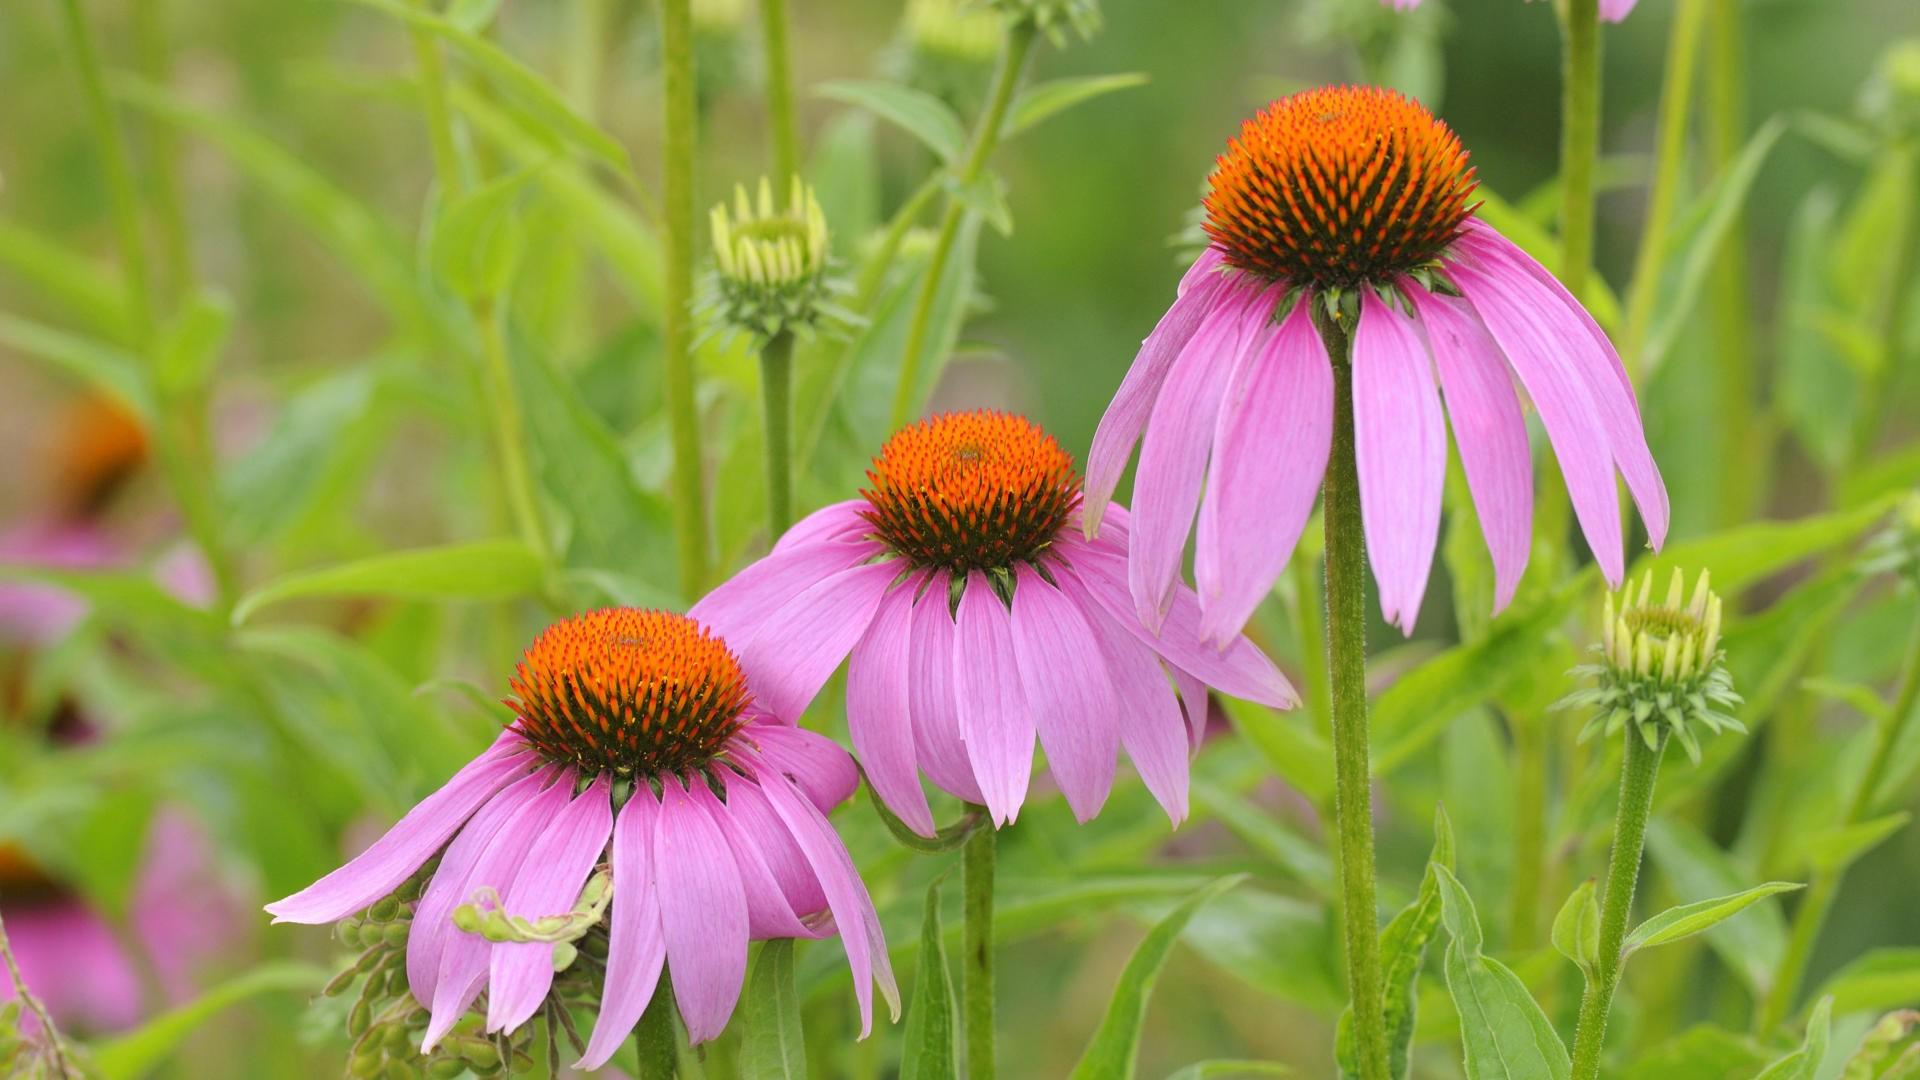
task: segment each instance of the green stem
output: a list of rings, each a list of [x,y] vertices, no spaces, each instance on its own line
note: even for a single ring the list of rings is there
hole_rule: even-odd
[[[13,954],[3,919],[0,919],[0,959],[17,998],[40,1025],[41,1039],[45,1041],[51,1076],[58,1080],[64,1080],[73,1074],[67,1062],[61,1037],[51,1018],[38,998],[29,988]]]
[[[898,428],[907,422],[914,410],[927,335],[948,258],[955,243],[966,211],[963,202],[950,195],[912,315],[902,355],[902,365],[891,414],[890,428]],[[994,150],[1038,32],[1033,18],[1023,18],[1009,26],[993,79],[988,104],[977,122],[968,154],[955,173],[952,182],[963,188],[978,180]]]
[[[800,170],[798,132],[794,95],[788,20],[785,0],[760,0],[764,53],[768,120],[772,136],[775,188],[784,194]]]
[[[117,115],[109,99],[99,52],[79,0],[62,0],[62,11],[69,41],[80,76],[87,114],[97,152],[101,158],[109,194],[124,276],[129,320],[135,344],[144,353],[151,349],[155,322],[154,308],[149,282],[149,260],[136,189]]]
[[[1770,1032],[1785,1020],[1794,1003],[1845,874],[1845,866],[1832,866],[1816,871],[1795,913],[1788,944],[1775,979],[1756,1017],[1756,1032]],[[1893,705],[1877,729],[1871,758],[1850,801],[1842,826],[1860,823],[1872,813],[1897,748],[1903,743],[1920,699],[1920,619],[1917,619]]]
[[[777,540],[792,523],[792,488],[793,484],[791,406],[793,335],[783,330],[766,342],[761,351],[761,368],[764,402],[764,434],[766,446],[769,540]]]
[[[428,131],[435,172],[443,198],[450,199],[459,195],[466,189],[465,177],[455,140],[451,112],[447,103],[445,65],[438,41],[426,29],[415,26],[410,29],[410,39],[419,76],[419,93]],[[416,6],[431,11],[430,0],[416,0]]]
[[[1548,807],[1548,743],[1540,716],[1515,715],[1511,716],[1515,777],[1514,800],[1514,862],[1511,882],[1509,950],[1519,951],[1534,947],[1538,942],[1546,856],[1546,822]]]
[[[1906,326],[1909,321],[1916,278],[1920,276],[1920,202],[1910,194],[1916,174],[1920,172],[1920,149],[1911,142],[1896,149],[1909,194],[1899,234],[1889,239],[1897,255],[1884,294],[1880,332],[1879,361],[1869,380],[1865,419],[1856,436],[1853,459],[1856,464],[1869,459],[1885,427],[1900,389],[1897,381],[1903,367],[1901,350]]]
[[[1589,976],[1581,1003],[1573,1055],[1572,1080],[1594,1080],[1599,1075],[1607,1018],[1623,964],[1623,945],[1634,897],[1659,764],[1668,737],[1663,729],[1652,748],[1632,725],[1625,736],[1621,785],[1610,862],[1603,892],[1599,949],[1594,972]]]
[[[694,158],[696,151],[695,69],[689,0],[659,0],[664,91],[664,161],[663,210],[665,225],[664,389],[673,445],[672,493],[682,592],[690,599],[701,594],[707,584],[709,555],[700,427],[695,398],[691,314],[695,228]]]
[[[1559,269],[1562,282],[1573,295],[1583,297],[1593,251],[1595,170],[1599,146],[1600,90],[1600,31],[1598,19],[1598,0],[1567,0],[1563,25],[1563,102],[1561,163],[1562,208],[1561,213],[1562,262]]]
[[[976,829],[963,847],[963,1016],[968,1080],[992,1080],[995,1074],[993,911],[997,833],[990,823]],[[984,814],[983,808],[968,806],[969,813]]]
[[[475,319],[481,323],[486,366],[487,403],[508,502],[520,532],[543,566],[552,568],[551,534],[547,527],[526,454],[526,438],[505,342],[506,307],[503,300],[475,302]]]
[[[572,0],[570,14],[567,82],[568,98],[582,117],[591,120],[596,117],[599,92],[604,76],[609,17],[608,0]]]
[[[1366,687],[1365,598],[1366,551],[1361,516],[1356,454],[1350,342],[1344,328],[1328,327],[1322,329],[1333,362],[1335,392],[1332,446],[1323,486],[1327,664],[1329,671],[1333,744],[1336,773],[1334,809],[1339,840],[1338,866],[1342,890],[1341,909],[1349,987],[1361,1076],[1366,1080],[1387,1080],[1389,1059],[1384,1017],[1383,979],[1379,954],[1369,759],[1368,706]]]
[[[1750,519],[1757,510],[1773,456],[1772,431],[1757,389],[1744,232],[1737,222],[1725,238],[1708,283],[1709,320],[1713,329],[1717,416],[1721,436],[1719,522],[1726,528]],[[1741,5],[1734,0],[1711,0],[1706,40],[1703,140],[1712,180],[1728,175],[1746,139],[1744,22]]]
[[[1660,103],[1654,169],[1629,293],[1620,352],[1631,376],[1638,380],[1644,373],[1643,352],[1666,260],[1670,233],[1687,156],[1687,141],[1699,40],[1708,0],[1680,0],[1673,18]],[[1750,363],[1751,357],[1741,356],[1742,363]]]
[[[146,132],[153,186],[152,196],[163,264],[161,283],[166,295],[177,299],[191,292],[194,275],[190,242],[179,176],[178,131],[172,123],[159,122],[150,124]],[[162,0],[147,0],[134,6],[135,31],[142,74],[152,85],[164,87],[171,83],[172,59],[166,24],[166,3]]]

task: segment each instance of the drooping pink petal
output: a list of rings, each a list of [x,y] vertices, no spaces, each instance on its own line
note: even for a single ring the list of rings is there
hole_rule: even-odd
[[[1176,826],[1187,818],[1189,801],[1188,739],[1182,713],[1158,656],[1122,627],[1085,593],[1085,586],[1071,573],[1059,577],[1062,589],[1077,607],[1095,637],[1099,651],[1097,676],[1109,681],[1120,741],[1146,786]]]
[[[414,913],[408,937],[406,961],[410,988],[416,1000],[428,1007],[432,1004],[446,942],[457,932],[451,921],[452,911],[469,897],[471,876],[485,850],[508,820],[557,778],[559,769],[551,767],[530,774],[505,788],[474,814],[447,848]]]
[[[758,784],[724,769],[721,775],[727,796],[723,804],[705,784],[694,784],[691,793],[727,837],[747,900],[750,938],[757,940],[776,938],[819,938],[830,932],[829,928],[808,925],[806,917],[824,908],[824,899],[802,855],[759,791]]]
[[[516,810],[501,826],[483,850],[468,879],[469,895],[458,902],[469,902],[479,889],[491,890],[496,899],[509,895],[535,841],[567,806],[572,787],[569,773],[563,773],[561,779]],[[485,986],[493,944],[478,935],[457,931],[449,934],[443,946],[430,1009],[430,1019],[423,1038],[423,1052],[430,1051],[469,1008]]]
[[[1232,291],[1235,282],[1212,271],[1220,265],[1219,253],[1210,247],[1190,268],[1175,301],[1147,337],[1098,425],[1087,459],[1084,501],[1087,511],[1085,528],[1090,536],[1098,531],[1102,510],[1110,500],[1174,362],[1215,304]]]
[[[1166,619],[1157,635],[1141,625],[1134,610],[1126,581],[1127,559],[1095,544],[1062,544],[1071,565],[1069,572],[1078,576],[1090,596],[1120,625],[1173,665],[1194,672],[1209,685],[1236,697],[1277,708],[1291,708],[1299,702],[1296,692],[1272,662],[1243,636],[1236,637],[1223,651],[1205,643],[1200,636],[1200,615],[1197,596],[1183,585],[1175,588]]]
[[[570,911],[607,845],[612,826],[609,778],[603,772],[559,814],[533,843],[524,866],[503,898],[506,913],[534,921]],[[496,945],[491,953],[486,1031],[513,1031],[533,1015],[544,1001],[553,981],[554,946],[548,943],[510,942]]]
[[[616,819],[610,853],[614,892],[609,920],[609,949],[600,1011],[578,1070],[593,1070],[604,1064],[622,1047],[653,996],[665,958],[653,856],[653,840],[659,808],[649,785],[639,783]]]
[[[1329,453],[1332,425],[1332,375],[1328,357],[1310,316],[1312,295],[1303,295],[1280,327],[1238,365],[1224,395],[1217,420],[1207,493],[1200,510],[1195,556],[1195,577],[1202,614],[1201,633],[1205,641],[1220,647],[1239,632],[1284,568],[1312,512]]]
[[[1191,753],[1197,753],[1207,733],[1210,709],[1209,688],[1202,679],[1186,669],[1177,666],[1173,667],[1173,680],[1179,696],[1189,735],[1189,749]]]
[[[970,576],[956,618],[953,676],[960,730],[974,775],[995,825],[1008,824],[1016,818],[1029,785],[1036,734],[1035,722],[1022,688],[1009,615],[984,575],[975,570]]]
[[[1522,249],[1476,219],[1461,244],[1485,261],[1504,286],[1513,290],[1516,302],[1530,307],[1548,329],[1570,369],[1585,387],[1614,460],[1645,522],[1653,548],[1662,547],[1669,526],[1669,502],[1665,486],[1647,444],[1634,389],[1619,355],[1595,320],[1552,274]]]
[[[955,659],[954,616],[949,607],[948,576],[939,573],[913,608],[910,649],[909,709],[920,767],[938,788],[975,805],[984,802],[961,736],[953,673]]]
[[[750,642],[739,647],[741,663],[760,707],[784,721],[795,722],[869,626],[888,585],[901,571],[895,561],[850,566],[822,579],[786,603],[760,626]]]
[[[900,1016],[900,1001],[883,934],[873,903],[846,849],[823,815],[791,786],[775,776],[760,786],[767,801],[800,849],[821,886],[848,959],[861,1016],[861,1039],[871,1032],[872,989],[877,984],[894,1020]]]
[[[825,543],[848,542],[857,541],[872,529],[863,514],[870,506],[865,499],[850,499],[828,505],[807,515],[788,529],[778,540],[772,549],[776,552]]]
[[[1462,260],[1448,265],[1449,274],[1499,346],[1540,415],[1566,483],[1574,510],[1596,561],[1609,581],[1617,586],[1623,574],[1622,530],[1611,451],[1585,390],[1559,351],[1559,345],[1533,306],[1516,300],[1501,282]]]
[[[888,593],[867,631],[851,653],[846,684],[846,706],[849,733],[867,777],[878,797],[902,822],[922,836],[933,836],[935,829],[932,814],[918,778],[909,692],[910,630],[914,589],[911,581]]]
[[[1095,817],[1110,792],[1116,766],[1118,735],[1114,717],[1118,707],[1097,640],[1075,604],[1028,565],[1018,567],[1010,626],[1021,686],[1053,775],[1077,820],[1085,822]]]
[[[422,801],[367,850],[302,891],[265,906],[276,922],[316,924],[333,922],[362,910],[384,897],[422,866],[478,807],[529,767],[526,745],[516,731],[504,731],[488,749],[456,773],[445,785]]]
[[[1159,630],[1179,574],[1181,558],[1200,496],[1222,391],[1243,349],[1266,337],[1266,293],[1240,293],[1213,307],[1175,361],[1153,405],[1142,443],[1134,493],[1128,580],[1140,621],[1150,630]]]
[[[673,776],[664,778],[660,812],[655,832],[654,855],[660,915],[673,991],[691,1043],[702,1043],[717,1037],[726,1027],[744,983],[749,928],[745,892],[723,834]]]
[[[702,598],[688,612],[689,617],[722,639],[741,658],[768,621],[794,598],[828,578],[871,557],[879,548],[868,542],[827,540],[818,542],[797,542],[780,548],[748,566]]]
[[[1410,635],[1415,626],[1436,545],[1443,498],[1447,450],[1445,419],[1433,380],[1430,357],[1417,325],[1370,290],[1362,290],[1362,309],[1355,332],[1352,367],[1356,452],[1366,547],[1386,619]]]
[[[858,770],[846,751],[831,739],[811,731],[774,722],[756,721],[742,728],[739,734],[759,747],[764,759],[790,776],[824,813],[851,797],[858,785]]]
[[[1478,318],[1462,301],[1430,293],[1416,284],[1406,283],[1403,290],[1411,297],[1425,329],[1439,375],[1448,416],[1495,572],[1494,614],[1510,603],[1527,564],[1531,546],[1533,496],[1531,455],[1526,427],[1506,361]]]

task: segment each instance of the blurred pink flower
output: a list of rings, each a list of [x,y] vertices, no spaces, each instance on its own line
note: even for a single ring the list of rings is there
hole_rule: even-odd
[[[1594,557],[1612,583],[1624,573],[1616,471],[1623,475],[1657,548],[1669,523],[1667,494],[1646,443],[1632,386],[1610,342],[1587,312],[1539,263],[1473,215],[1474,172],[1456,136],[1419,104],[1390,90],[1337,86],[1281,98],[1248,122],[1218,162],[1206,202],[1210,246],[1186,274],[1174,303],[1146,341],[1100,423],[1089,454],[1086,527],[1094,533],[1136,443],[1142,444],[1135,486],[1129,584],[1142,623],[1157,628],[1175,601],[1181,557],[1198,510],[1195,568],[1202,637],[1220,644],[1232,639],[1276,581],[1311,514],[1333,435],[1334,378],[1316,318],[1349,328],[1358,470],[1366,544],[1385,617],[1411,634],[1424,595],[1441,516],[1449,418],[1495,571],[1495,611],[1510,602],[1529,558],[1532,523],[1532,461],[1515,376],[1538,410]]]
[[[857,771],[845,752],[823,737],[784,723],[751,704],[740,666],[723,643],[686,616],[613,608],[556,622],[530,646],[512,682],[518,716],[494,744],[356,858],[301,892],[267,906],[277,922],[328,923],[360,911],[391,893],[445,847],[412,918],[406,958],[411,993],[431,1013],[424,1048],[431,1049],[485,989],[487,1031],[513,1031],[537,1012],[555,980],[552,942],[490,940],[455,927],[452,913],[468,902],[532,921],[570,911],[610,846],[612,896],[609,947],[600,1014],[580,1068],[597,1068],[619,1048],[652,998],[664,964],[692,1042],[708,1042],[724,1030],[742,988],[749,939],[842,937],[866,1035],[876,983],[898,1017],[898,997],[877,915],[852,861],[824,815],[857,786]]]
[[[125,559],[125,552],[107,533],[86,521],[25,521],[0,533],[0,563],[66,570],[90,570],[116,565]],[[85,615],[85,602],[64,589],[35,582],[0,581],[0,639],[42,648],[63,639]]]
[[[1625,19],[1635,7],[1637,0],[1599,0],[1598,9],[1600,19],[1605,22],[1618,23]],[[1382,4],[1398,11],[1407,11],[1418,7],[1423,0],[1381,0]]]
[[[1043,430],[1018,415],[982,411],[939,415],[896,432],[871,467],[865,497],[825,507],[794,526],[770,553],[697,603],[690,614],[738,643],[750,683],[761,705],[783,719],[797,718],[848,654],[847,709],[851,737],[873,788],[900,819],[924,836],[935,830],[918,771],[958,799],[985,804],[996,824],[1014,820],[1027,793],[1036,737],[1075,816],[1084,822],[1101,809],[1115,775],[1117,750],[1124,747],[1150,790],[1177,824],[1187,814],[1188,756],[1204,725],[1206,687],[1282,708],[1297,701],[1285,678],[1252,643],[1236,638],[1222,651],[1202,645],[1194,594],[1177,589],[1157,634],[1138,621],[1126,593],[1128,531],[1125,510],[1106,507],[1104,534],[1092,541],[1077,534],[1081,488],[1070,458]],[[1185,723],[1168,674],[1187,702],[1192,724]]]

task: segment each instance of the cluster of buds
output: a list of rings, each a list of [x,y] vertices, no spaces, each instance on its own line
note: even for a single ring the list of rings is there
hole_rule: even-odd
[[[1709,575],[1703,571],[1690,595],[1686,594],[1684,575],[1676,568],[1663,601],[1655,602],[1651,571],[1642,579],[1637,592],[1631,582],[1618,598],[1608,594],[1601,643],[1595,647],[1601,662],[1576,668],[1575,673],[1594,677],[1597,683],[1564,698],[1559,707],[1591,707],[1595,713],[1581,733],[1582,740],[1603,729],[1610,738],[1630,724],[1648,747],[1658,749],[1668,734],[1678,740],[1694,762],[1700,759],[1699,741],[1692,729],[1695,723],[1716,734],[1724,730],[1745,731],[1744,725],[1725,712],[1742,701],[1733,689],[1720,646],[1722,600],[1709,589]]]
[[[813,191],[796,176],[792,178],[784,205],[775,201],[772,184],[763,177],[754,200],[743,186],[737,187],[731,208],[724,202],[712,208],[710,219],[715,269],[700,308],[714,322],[765,340],[787,332],[807,335],[825,322],[855,322],[855,317],[835,305],[831,299],[846,289],[830,275],[829,234],[825,216]]]
[[[1070,29],[1082,38],[1090,38],[1100,25],[1100,14],[1096,0],[990,0],[991,4],[1016,22],[1031,21],[1057,46],[1064,47],[1067,42],[1067,33]]]
[[[452,913],[452,922],[461,931],[478,935],[490,942],[546,943],[554,946],[554,969],[557,973],[567,971],[578,957],[577,944],[599,926],[613,897],[611,870],[600,870],[590,877],[573,908],[565,913],[532,919],[509,914],[501,907],[496,892],[482,888],[471,902],[460,905]]]

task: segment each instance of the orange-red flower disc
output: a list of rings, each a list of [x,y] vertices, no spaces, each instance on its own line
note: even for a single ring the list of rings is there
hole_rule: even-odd
[[[564,619],[546,628],[527,649],[510,682],[513,695],[505,702],[519,714],[521,734],[551,762],[572,764],[588,774],[604,771],[644,776],[701,768],[715,757],[738,728],[750,697],[740,665],[724,643],[684,615],[652,610],[608,608]]]
[[[871,486],[861,492],[872,507],[867,515],[880,539],[915,566],[963,572],[1008,567],[1038,558],[1058,534],[1081,499],[1081,484],[1070,457],[1050,434],[1020,415],[983,410],[945,414],[929,418],[895,432],[867,472]]]
[[[1248,121],[1218,160],[1205,203],[1205,229],[1232,267],[1274,279],[1323,286],[1385,280],[1433,261],[1451,243],[1474,207],[1467,202],[1476,185],[1474,170],[1456,134],[1417,102],[1390,89],[1344,85],[1306,91],[1274,101]]]

